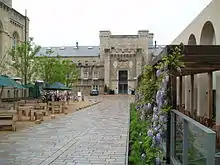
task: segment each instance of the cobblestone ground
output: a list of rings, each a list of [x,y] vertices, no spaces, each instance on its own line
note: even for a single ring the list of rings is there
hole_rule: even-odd
[[[89,108],[70,114],[69,115],[59,119],[49,121],[24,130],[9,134],[0,139],[0,165],[104,165],[108,164],[115,165],[125,165],[127,132],[128,132],[129,104],[132,98],[129,96],[105,96],[102,100],[102,102]]]

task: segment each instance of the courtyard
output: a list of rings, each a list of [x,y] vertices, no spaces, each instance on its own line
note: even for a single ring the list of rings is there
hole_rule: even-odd
[[[133,99],[133,97],[125,95],[120,95],[116,96],[103,96],[100,103],[85,109],[71,113],[66,116],[54,120],[50,120],[38,125],[4,135],[0,135],[0,164],[9,165],[84,165],[93,165],[98,164],[102,165],[106,164],[117,165],[124,165],[126,160],[127,142],[127,138],[129,127],[129,104]]]

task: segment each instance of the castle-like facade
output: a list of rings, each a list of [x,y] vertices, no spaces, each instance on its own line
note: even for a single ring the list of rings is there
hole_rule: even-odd
[[[77,91],[81,91],[85,94],[89,94],[92,89],[99,90],[100,94],[104,92],[104,87],[105,85],[109,88],[115,91],[116,94],[122,94],[129,93],[136,88],[137,77],[141,74],[143,66],[147,64],[153,51],[159,51],[159,48],[155,49],[153,38],[154,34],[149,32],[148,30],[139,30],[136,35],[115,35],[111,34],[111,31],[100,31],[99,35],[100,41],[100,46],[80,46],[80,43],[76,43],[76,46],[60,47],[42,47],[37,56],[46,55],[46,52],[51,50],[53,53],[48,56],[56,58],[55,57],[59,56],[63,58],[69,59],[76,63],[80,71],[80,77],[78,83],[75,88]]]

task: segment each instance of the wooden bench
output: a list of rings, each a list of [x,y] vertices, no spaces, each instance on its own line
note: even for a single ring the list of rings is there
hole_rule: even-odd
[[[10,110],[4,110],[0,111],[0,127],[9,126],[11,126],[12,130],[12,131],[16,131],[16,127],[17,115],[16,111]]]

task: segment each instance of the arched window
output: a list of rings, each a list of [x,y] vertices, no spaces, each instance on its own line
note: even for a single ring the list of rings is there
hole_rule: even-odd
[[[17,32],[14,32],[13,34],[12,43],[12,47],[15,48],[16,48],[17,44],[18,46],[19,40],[19,36]]]

